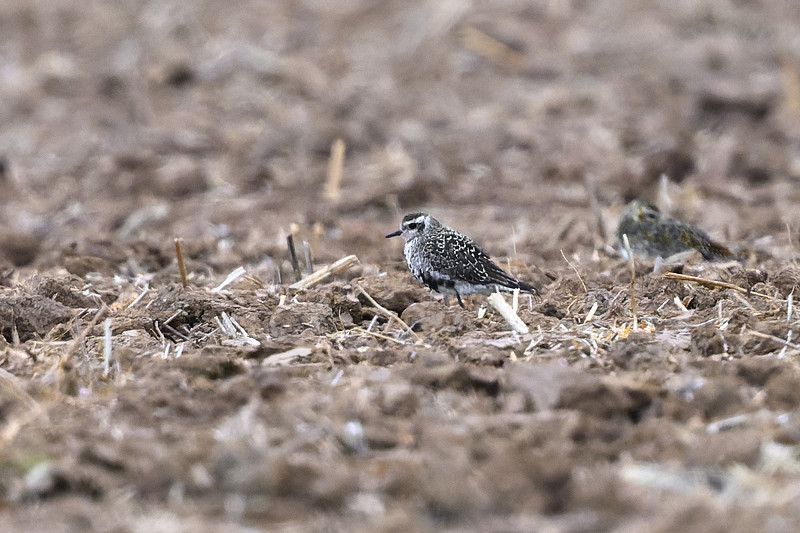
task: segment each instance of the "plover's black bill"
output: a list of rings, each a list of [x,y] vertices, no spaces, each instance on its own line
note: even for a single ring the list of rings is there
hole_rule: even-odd
[[[385,238],[390,238],[400,236],[402,235],[402,231],[400,230],[398,230],[396,231],[386,235]]]

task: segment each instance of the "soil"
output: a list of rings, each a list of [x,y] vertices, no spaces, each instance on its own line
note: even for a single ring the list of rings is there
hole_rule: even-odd
[[[800,515],[800,330],[794,295],[800,280],[797,233],[800,226],[800,9],[792,2],[760,0],[692,2],[598,1],[479,2],[424,0],[417,2],[101,2],[8,0],[0,5],[0,516],[4,532],[243,531],[795,531]],[[478,295],[450,307],[409,275],[398,239],[386,240],[404,214],[423,210],[476,239],[503,267],[543,290],[540,300],[522,294],[517,312],[531,333],[517,333]],[[737,260],[709,263],[697,254],[665,262],[621,259],[613,237],[618,215],[632,197],[699,227],[732,250]],[[359,262],[299,291],[285,239],[293,234],[302,275],[353,254]],[[327,189],[332,146],[341,138],[346,148],[340,188]],[[737,285],[742,291],[663,277],[665,270]],[[183,287],[174,251],[179,238],[188,284]],[[219,288],[239,266],[246,273]]]

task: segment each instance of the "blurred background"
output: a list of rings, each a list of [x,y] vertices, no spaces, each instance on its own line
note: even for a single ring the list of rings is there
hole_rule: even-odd
[[[707,229],[716,238],[788,258],[799,223],[800,124],[800,7],[795,2],[746,0],[679,1],[597,0],[375,2],[366,0],[241,2],[85,1],[36,2],[4,0],[0,5],[0,244],[5,267],[66,268],[72,272],[152,272],[172,262],[172,237],[184,237],[189,258],[214,271],[286,257],[285,236],[291,228],[311,244],[316,259],[325,262],[355,252],[366,264],[400,260],[399,250],[382,240],[406,211],[423,209],[480,240],[491,253],[533,262],[561,261],[559,248],[585,257],[608,249],[623,202],[638,196]],[[345,141],[345,156],[339,198],[331,201],[324,193],[331,148],[336,138]]]

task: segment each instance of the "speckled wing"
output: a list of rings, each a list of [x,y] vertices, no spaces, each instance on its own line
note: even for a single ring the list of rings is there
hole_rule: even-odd
[[[700,252],[704,259],[711,261],[727,259],[731,258],[734,254],[725,246],[714,241],[703,231],[697,228],[689,227],[691,235],[690,241],[692,242],[692,247]]]
[[[428,243],[439,249],[428,250],[432,269],[438,273],[440,277],[454,281],[460,281],[475,285],[490,285],[495,284],[510,288],[521,288],[529,291],[528,286],[519,282],[499,267],[469,238],[459,234],[452,234],[449,239],[432,240]]]

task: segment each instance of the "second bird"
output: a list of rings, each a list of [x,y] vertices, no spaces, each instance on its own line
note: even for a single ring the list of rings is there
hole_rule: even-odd
[[[387,235],[386,238],[402,236],[405,242],[404,255],[408,266],[415,278],[433,290],[442,293],[447,306],[449,296],[456,296],[460,305],[464,307],[460,295],[473,294],[491,294],[497,290],[508,291],[518,290],[539,295],[537,288],[516,279],[493,262],[489,256],[470,238],[444,225],[427,213],[413,213],[405,216],[401,223],[401,229]]]

